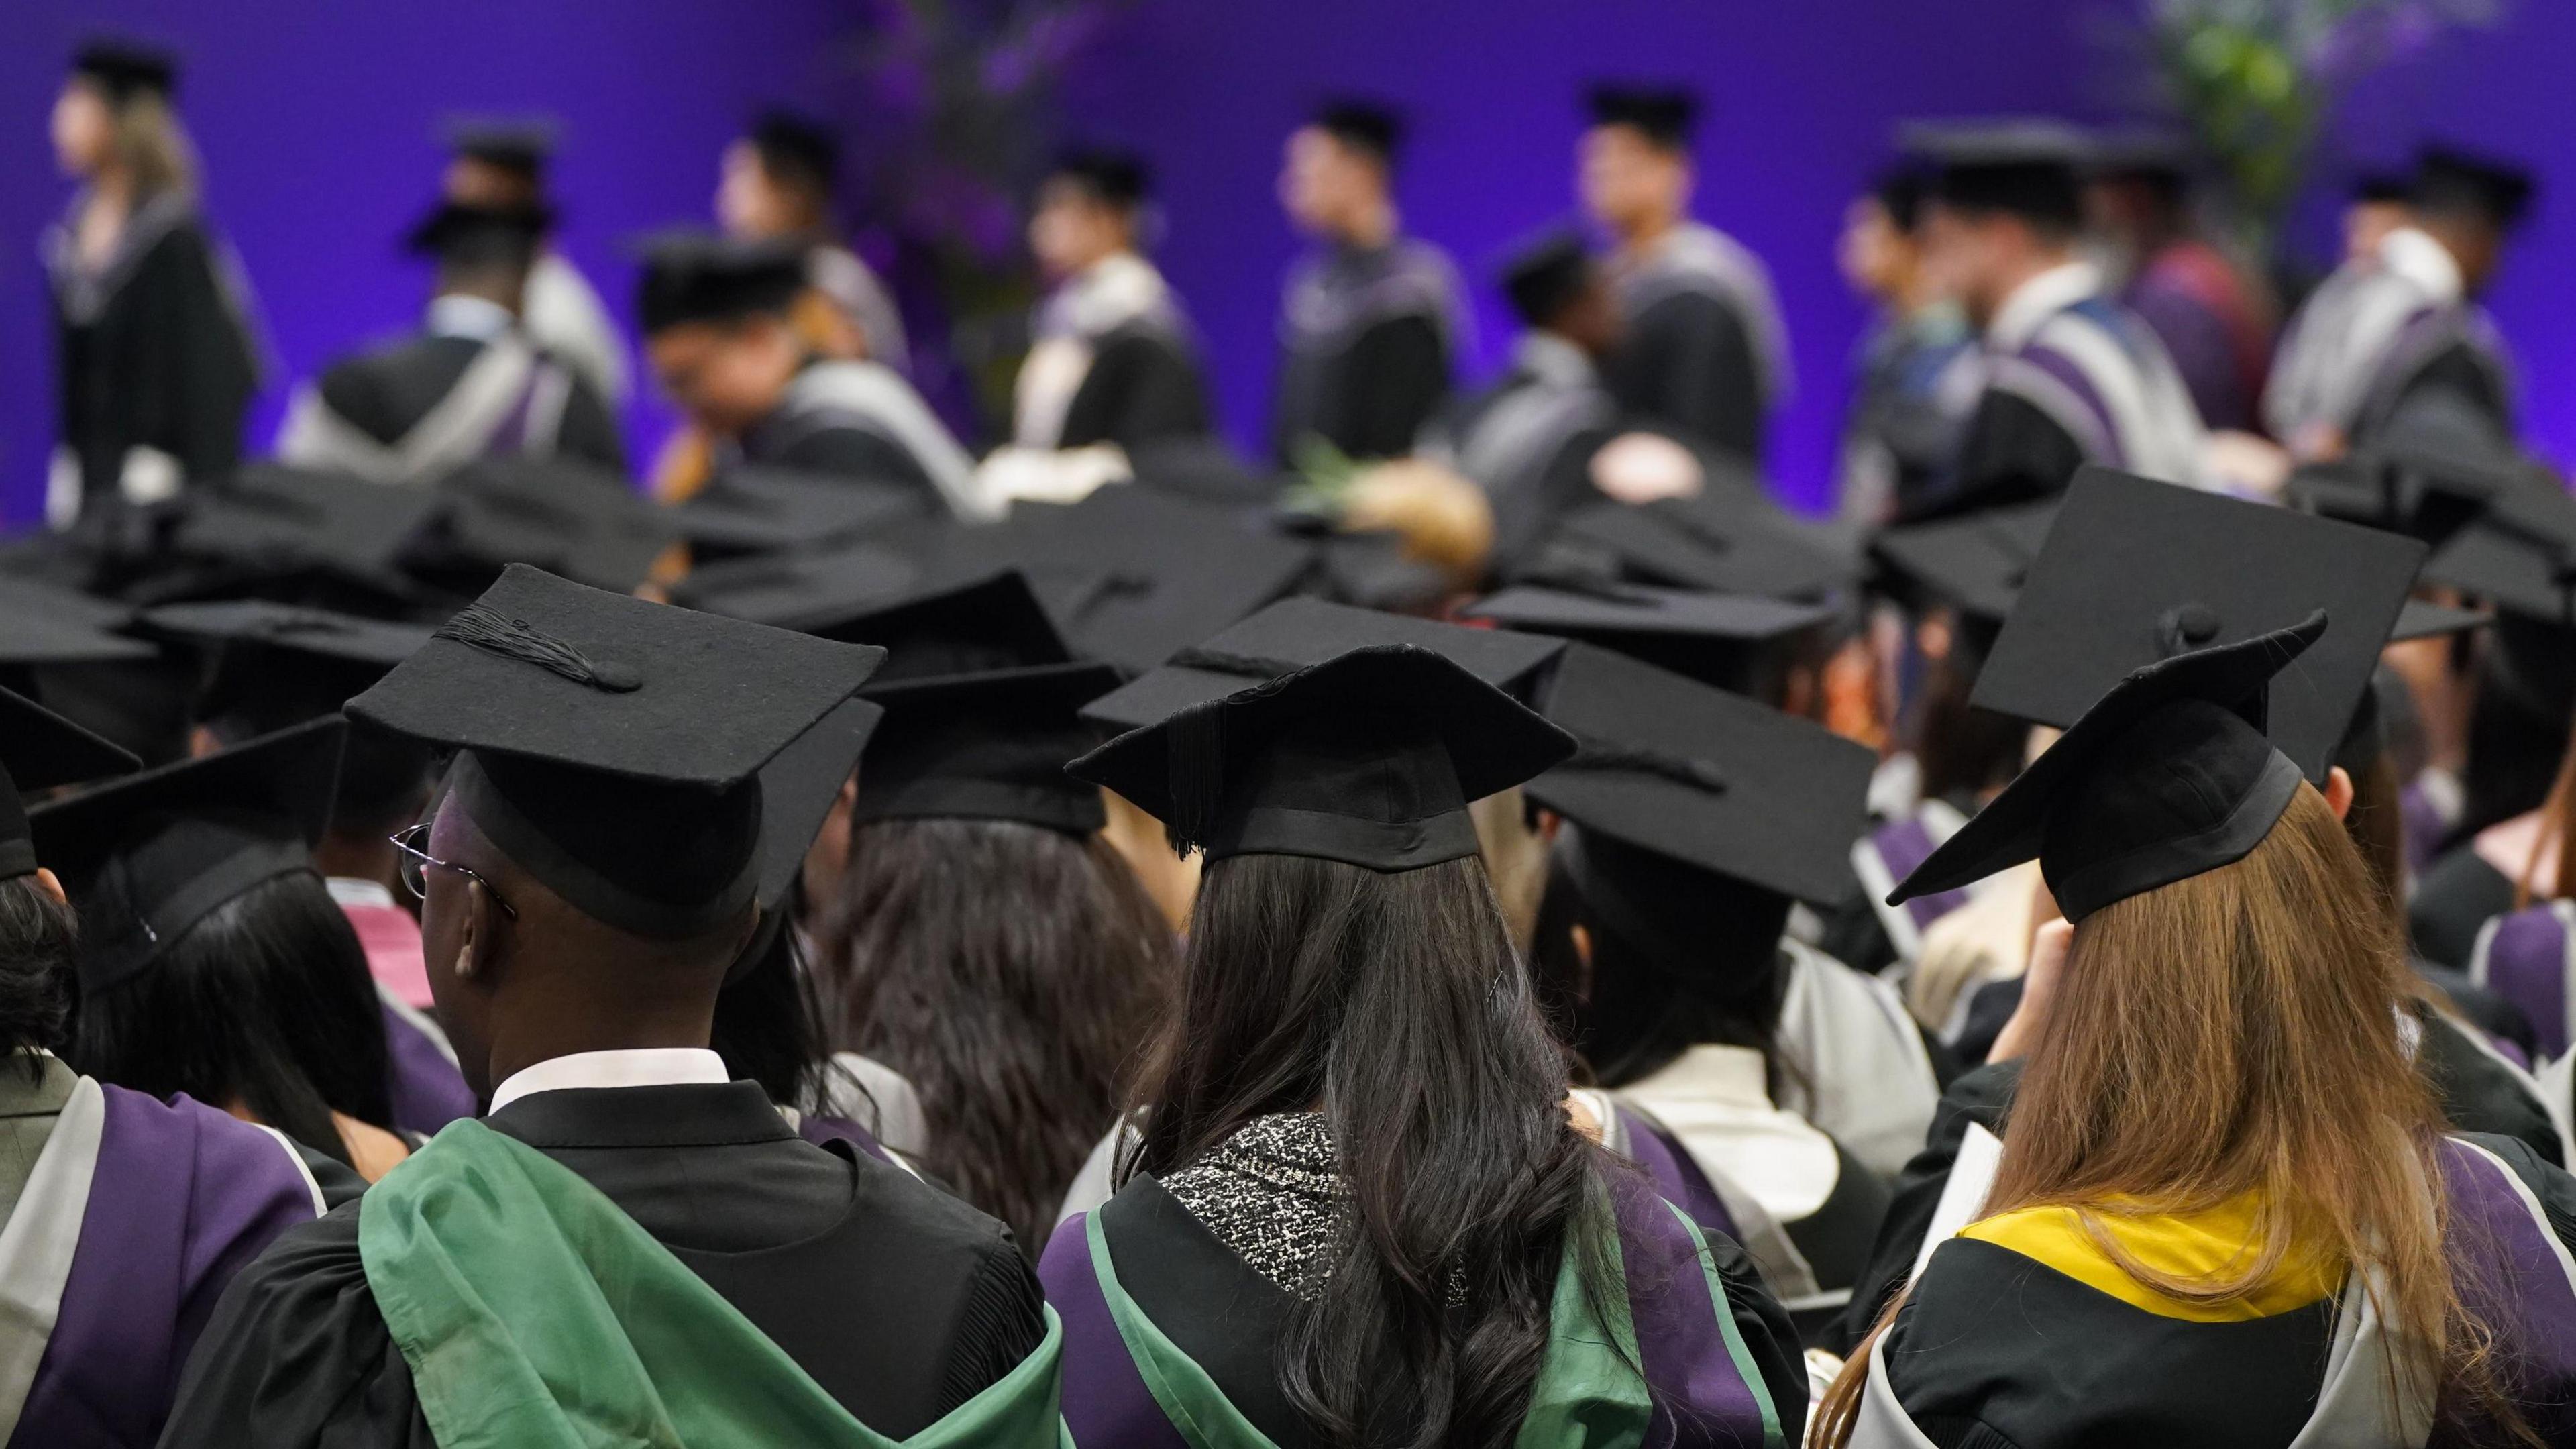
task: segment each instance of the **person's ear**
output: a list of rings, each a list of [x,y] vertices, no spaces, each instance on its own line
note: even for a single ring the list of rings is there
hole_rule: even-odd
[[[2330,768],[2323,792],[2328,807],[2338,821],[2345,820],[2354,798],[2355,788],[2352,778],[2346,770],[2339,765]]]
[[[53,899],[57,904],[68,905],[67,894],[58,877],[49,868],[39,867],[33,872],[33,878],[39,890]]]
[[[1536,811],[1535,831],[1543,841],[1553,844],[1558,838],[1564,825],[1564,818],[1553,811],[1541,808]]]
[[[475,981],[488,962],[493,946],[493,900],[483,882],[477,878],[463,881],[466,897],[466,907],[457,937],[456,955],[452,963],[452,974],[461,982]]]
[[[1570,926],[1568,933],[1580,970],[1580,979],[1574,986],[1574,995],[1578,1002],[1588,1005],[1592,998],[1595,975],[1593,963],[1593,940],[1587,927],[1579,922]]]

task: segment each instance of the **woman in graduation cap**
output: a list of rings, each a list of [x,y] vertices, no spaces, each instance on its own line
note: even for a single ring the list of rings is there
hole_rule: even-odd
[[[53,139],[61,167],[83,185],[62,222],[46,238],[60,367],[61,435],[47,493],[47,518],[58,530],[80,523],[101,543],[138,543],[119,522],[129,509],[168,500],[185,482],[227,472],[239,458],[241,422],[258,384],[259,359],[237,263],[199,212],[196,159],[171,101],[178,74],[174,57],[145,47],[102,40],[81,49],[52,112]]]
[[[281,1232],[320,1213],[324,1201],[308,1162],[281,1136],[183,1096],[165,1101],[78,1073],[58,1056],[80,956],[80,922],[55,874],[39,862],[19,795],[135,768],[133,756],[13,693],[0,689],[0,1121],[1,1283],[13,1308],[0,1334],[0,1420],[11,1444],[146,1447],[157,1440],[188,1354],[226,1283]]]
[[[1524,1445],[1794,1442],[1806,1395],[1785,1322],[1732,1241],[1708,1237],[1590,1138],[1566,1105],[1564,1068],[1481,866],[1467,803],[1528,780],[1573,753],[1571,738],[1440,654],[1402,645],[1361,648],[1120,736],[1068,768],[1162,817],[1177,848],[1202,847],[1209,860],[1185,952],[1181,1006],[1157,1036],[1144,1082],[1144,1138],[1115,1197],[1057,1230],[1040,1271],[1067,1326],[1065,1421],[1077,1445]]]
[[[2179,655],[2130,674],[1896,892],[1947,888],[2035,855],[2068,919],[2035,955],[2031,988],[1997,1052],[2024,1058],[2008,1131],[1988,1173],[1954,1180],[1961,1230],[1937,1231],[1908,1291],[1889,1305],[1820,1406],[1818,1442],[1836,1446],[2155,1444],[2409,1446],[2428,1442],[2569,1442],[2576,1419],[2576,1270],[2557,1225],[2576,1220],[2576,1182],[2504,1139],[2446,1136],[2432,1092],[2408,1061],[2404,956],[2385,912],[2350,910],[2373,886],[2329,803],[2263,735],[2268,687],[2325,632],[2323,612],[2292,628]]]

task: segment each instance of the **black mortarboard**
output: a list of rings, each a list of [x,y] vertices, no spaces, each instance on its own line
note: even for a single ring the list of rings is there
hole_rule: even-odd
[[[2453,607],[2411,597],[2404,605],[2388,636],[2388,642],[2397,643],[2458,634],[2492,624],[2494,615],[2482,611]]]
[[[2428,145],[2419,152],[2410,200],[2417,209],[2436,214],[2473,214],[2502,230],[2515,227],[2527,216],[2537,188],[2529,170],[2511,162],[2445,145]]]
[[[1525,782],[1573,754],[1574,740],[1526,707],[1437,652],[1406,645],[1357,649],[1293,674],[1199,704],[1118,737],[1066,767],[1076,777],[1109,788],[1163,822],[1176,850],[1203,849],[1210,861],[1246,854],[1283,854],[1334,860],[1382,872],[1412,870],[1475,855],[1480,846],[1467,804]]]
[[[1564,520],[1563,536],[1613,555],[1624,573],[1644,581],[1681,587],[1789,598],[1820,598],[1855,582],[1860,569],[1851,547],[1818,526],[1796,520],[1762,495],[1757,483],[1715,472],[1699,495],[1634,505],[1606,501],[1577,510]]]
[[[407,551],[449,507],[449,499],[432,490],[372,484],[350,476],[263,462],[248,464],[221,482],[190,490],[173,542],[179,551],[267,575],[315,574],[348,581],[396,597],[409,591],[398,571]]]
[[[1658,146],[1672,151],[1686,146],[1698,114],[1699,100],[1690,90],[1674,87],[1661,88],[1605,84],[1593,86],[1587,97],[1587,107],[1594,126],[1618,126],[1633,129]]]
[[[458,798],[479,829],[518,864],[594,919],[639,935],[680,939],[718,928],[755,897],[762,805],[755,772],[866,681],[883,652],[592,589],[516,564],[483,596],[439,629],[430,643],[347,707],[351,717],[461,751],[452,777]]]
[[[872,680],[871,693],[896,683],[983,672],[1073,663],[1073,652],[1020,570],[1007,568],[875,603],[864,609],[803,626],[822,637],[876,645],[888,650],[887,660]]]
[[[920,561],[890,543],[863,540],[816,551],[745,556],[696,566],[670,588],[673,601],[685,606],[774,626],[812,631],[915,591],[924,575]]]
[[[831,129],[814,118],[783,108],[772,108],[755,117],[746,134],[766,170],[777,179],[828,195],[838,174],[841,146]]]
[[[2323,608],[2336,626],[2272,692],[2269,716],[2274,739],[2311,779],[2320,779],[2407,595],[2426,549],[2414,539],[2088,466],[2078,473],[2010,617],[1979,675],[1970,703],[1999,713],[2058,726],[2068,726],[2117,681],[2160,658],[2270,633]]]
[[[1880,569],[1880,583],[1919,611],[1933,604],[1945,604],[1969,618],[1998,626],[2010,614],[2031,565],[2041,551],[2060,506],[2054,499],[2012,508],[1987,511],[1959,518],[1884,530],[1873,539],[1869,548]]]
[[[917,818],[979,819],[1020,822],[1078,836],[1101,829],[1105,818],[1097,787],[1065,773],[1066,762],[1099,744],[1103,731],[1080,715],[1082,707],[1119,684],[1118,672],[1107,665],[1079,663],[992,670],[870,684],[864,696],[886,708],[886,719],[864,760],[853,821]]]
[[[1852,889],[1851,845],[1866,829],[1868,785],[1876,762],[1873,752],[1818,725],[1606,650],[1579,644],[1569,648],[1544,691],[1544,715],[1576,739],[1577,754],[1527,785],[1531,800],[1575,822],[1589,836],[1605,836],[1790,897],[1821,903],[1838,900]]]
[[[157,651],[150,644],[117,632],[133,617],[131,608],[60,587],[0,576],[0,668],[152,659]]]
[[[453,267],[506,266],[524,268],[532,263],[553,220],[550,210],[542,205],[506,206],[473,205],[449,200],[441,202],[407,233],[404,244],[409,251]]]
[[[1133,152],[1085,146],[1061,152],[1048,172],[1049,178],[1073,182],[1102,203],[1121,209],[1131,209],[1142,204],[1150,191],[1150,170],[1142,157]]]
[[[1299,591],[1358,608],[1427,615],[1436,612],[1456,589],[1450,572],[1433,562],[1414,556],[1403,536],[1391,529],[1328,533],[1316,539],[1316,572]]]
[[[1911,235],[1917,229],[1931,179],[1924,165],[1899,163],[1882,170],[1872,183],[1870,193],[1898,231]]]
[[[453,154],[520,175],[531,182],[537,181],[559,145],[560,128],[551,118],[542,116],[516,117],[456,117],[442,124],[440,136]]]
[[[1577,588],[1517,585],[1481,600],[1464,612],[1512,629],[1584,641],[1656,665],[1709,686],[1759,697],[1770,693],[1769,665],[1776,645],[1841,615],[1835,604],[1611,582]]]
[[[111,987],[141,971],[205,915],[253,887],[286,874],[312,870],[310,850],[327,826],[346,725],[336,718],[312,721],[203,758],[168,765],[37,808],[30,815],[37,857],[61,875],[82,919],[81,985],[86,992]]]
[[[0,881],[31,874],[39,865],[22,797],[65,785],[134,771],[140,763],[132,753],[14,691],[0,689]]]
[[[529,563],[597,588],[626,591],[648,578],[656,562],[681,535],[670,511],[637,494],[617,472],[567,457],[541,458],[495,457],[475,460],[442,479],[436,492],[452,504],[443,539],[456,567],[488,581],[491,571],[512,563]]]
[[[2065,918],[2077,922],[2107,904],[2239,861],[2266,837],[2304,781],[2302,769],[2266,739],[2268,687],[2328,631],[2328,615],[2320,610],[2292,627],[2164,659],[2129,674],[2089,708],[2008,787],[1895,887],[1888,903],[1958,889],[2035,856]],[[2343,736],[2349,712],[2335,721],[2334,740]]]
[[[169,50],[133,40],[105,37],[86,42],[74,55],[73,70],[96,85],[112,104],[122,105],[140,95],[148,94],[167,98],[176,88],[179,66],[177,56]]]
[[[1383,165],[1391,165],[1402,140],[1404,128],[1402,120],[1392,108],[1376,100],[1352,97],[1329,99],[1314,113],[1313,124],[1347,147],[1373,157]]]
[[[696,322],[723,322],[760,314],[784,314],[808,285],[806,256],[801,246],[788,239],[741,240],[691,230],[664,234],[646,241],[637,294],[639,324],[648,336],[678,325]]]
[[[2540,720],[2560,723],[2576,711],[2576,499],[2555,486],[2530,486],[2496,494],[2476,521],[2460,529],[2424,564],[2424,580],[2459,588],[2496,608],[2491,666],[2495,687]]]
[[[2090,151],[2085,137],[2072,127],[2049,120],[2021,119],[1970,123],[1919,123],[1900,128],[1899,145],[1908,154],[1927,160],[1936,168],[1935,195],[1945,204],[1964,212],[2005,212],[2059,230],[2072,231],[2082,224],[2082,204],[2079,168]]]
[[[773,925],[782,919],[787,902],[799,879],[806,856],[884,715],[883,706],[853,697],[842,701],[783,748],[759,772],[762,812],[758,900]]]
[[[1558,232],[1543,237],[1516,251],[1504,264],[1500,277],[1502,289],[1524,326],[1543,329],[1555,321],[1563,309],[1581,295],[1594,276],[1593,263],[1581,240],[1570,233]]]
[[[739,466],[725,469],[685,502],[669,510],[670,518],[697,557],[707,559],[831,546],[928,512],[931,506],[918,486],[775,468]]]
[[[2369,169],[2356,174],[2352,179],[2348,192],[2349,200],[2359,203],[2378,204],[2402,203],[2410,200],[2413,189],[2413,179],[2403,171],[2392,169]]]
[[[47,708],[150,762],[177,758],[185,752],[187,681],[185,670],[147,642],[119,632],[130,624],[133,610],[123,604],[28,580],[0,577],[0,684],[33,698]]]
[[[1361,609],[1303,597],[1284,600],[1192,647],[1086,708],[1086,715],[1121,729],[1143,726],[1191,707],[1362,649],[1403,645],[1438,653],[1481,680],[1525,702],[1533,701],[1544,674],[1566,647],[1562,640],[1493,629],[1480,629]]]

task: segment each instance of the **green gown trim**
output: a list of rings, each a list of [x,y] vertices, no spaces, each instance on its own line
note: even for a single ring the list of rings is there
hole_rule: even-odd
[[[587,1181],[534,1149],[470,1119],[454,1122],[361,1199],[358,1246],[372,1295],[412,1373],[418,1401],[440,1449],[665,1449],[718,1444],[800,1445],[823,1449],[1057,1449],[1066,1442],[1059,1412],[1062,1329],[1051,1308],[1043,1343],[1007,1375],[936,1423],[899,1442],[857,1421],[764,1333]]]

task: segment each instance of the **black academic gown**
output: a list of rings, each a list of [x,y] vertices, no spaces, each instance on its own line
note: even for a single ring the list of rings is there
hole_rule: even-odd
[[[934,1422],[1016,1367],[1044,1338],[1043,1306],[1034,1277],[1003,1226],[874,1157],[813,1146],[796,1136],[755,1083],[549,1091],[516,1100],[487,1118],[488,1125],[541,1151],[596,1186],[771,1338],[850,1413],[879,1433],[901,1440]],[[172,1449],[393,1446],[433,1449],[406,1363],[373,1300],[358,1249],[359,1203],[285,1235],[229,1287],[189,1367],[162,1443]]]
[[[1273,430],[1275,448],[1282,463],[1293,463],[1308,438],[1320,438],[1349,458],[1378,459],[1407,455],[1451,388],[1453,319],[1462,312],[1454,269],[1438,250],[1418,241],[1401,240],[1374,249],[1340,248],[1309,258],[1289,280],[1282,308],[1282,356]]]
[[[1067,409],[1057,446],[1070,449],[1108,443],[1131,453],[1156,442],[1207,437],[1213,429],[1206,388],[1196,360],[1181,340],[1158,326],[1139,324],[1119,328],[1096,341],[1092,360]]]
[[[1610,377],[1618,397],[1629,412],[1667,424],[1738,458],[1759,460],[1763,444],[1765,404],[1755,338],[1740,309],[1711,292],[1681,289],[1645,305],[1629,322],[1626,339],[1610,363]]]
[[[450,393],[487,344],[472,337],[429,333],[343,359],[325,370],[317,384],[321,399],[332,411],[376,441],[391,446],[406,436]],[[625,464],[622,442],[605,402],[584,375],[549,358],[540,365],[562,369],[566,391],[558,424],[549,439],[511,439],[524,449],[532,442],[551,455],[573,457],[622,472]]]
[[[974,463],[912,388],[883,364],[816,359],[805,364],[771,412],[726,443],[724,460],[900,487],[917,492],[924,506],[940,513],[953,511],[968,482]]]
[[[1529,562],[1568,512],[1604,498],[1591,481],[1591,460],[1618,432],[1620,411],[1589,358],[1568,341],[1534,331],[1521,339],[1509,369],[1485,390],[1454,405],[1434,435],[1433,452],[1479,485],[1490,499],[1496,517],[1495,567],[1506,572]]]

